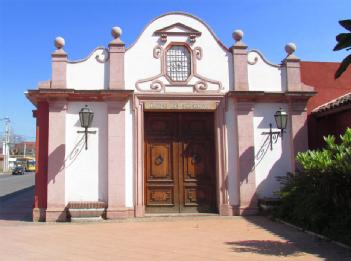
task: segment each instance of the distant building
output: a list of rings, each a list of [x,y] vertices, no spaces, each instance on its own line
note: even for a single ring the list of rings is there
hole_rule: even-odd
[[[224,46],[207,24],[198,18],[188,14],[176,12],[162,15],[149,23],[133,45],[126,48],[121,39],[122,31],[118,28],[112,28],[113,39],[106,48],[96,48],[86,59],[69,62],[67,53],[63,49],[65,43],[63,37],[55,40],[56,49],[52,55],[52,77],[50,81],[40,83],[37,90],[29,90],[26,96],[37,108],[35,115],[37,122],[37,168],[33,220],[64,221],[76,216],[92,215],[98,211],[106,214],[105,218],[140,217],[148,214],[185,213],[217,213],[221,215],[245,215],[258,213],[257,199],[271,196],[280,186],[276,177],[295,170],[295,155],[308,148],[306,103],[315,93],[313,87],[301,82],[300,59],[294,55],[295,44],[286,44],[284,57],[282,64],[271,64],[258,50],[249,50],[243,39],[243,32],[238,30],[233,33],[235,43],[230,47]],[[94,113],[93,120],[86,130],[81,127],[83,117],[79,113]],[[287,117],[287,126],[282,134],[276,127],[275,114],[280,119]]]
[[[341,134],[345,132],[346,128],[351,126],[351,67],[338,79],[335,79],[334,76],[336,71],[339,66],[339,63],[329,62],[313,62],[301,61],[301,80],[306,84],[314,86],[316,93],[307,103],[308,122],[309,142],[309,147],[312,149],[322,148],[325,144],[323,137],[329,134],[334,134],[337,138]]]
[[[35,142],[31,142],[25,141],[26,142],[22,142],[14,144],[14,146],[12,146],[11,153],[13,155],[32,156],[35,156],[35,149],[36,144]]]
[[[312,112],[312,116],[315,120],[317,127],[314,132],[316,139],[320,143],[316,145],[321,148],[324,147],[325,143],[322,138],[328,135],[334,135],[339,140],[340,135],[344,134],[346,129],[351,127],[351,92],[339,97],[314,109]]]

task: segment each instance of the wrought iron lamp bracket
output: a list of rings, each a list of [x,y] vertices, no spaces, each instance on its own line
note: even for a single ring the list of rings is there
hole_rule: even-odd
[[[88,148],[88,134],[95,134],[98,132],[94,131],[89,131],[88,128],[84,128],[84,131],[77,131],[77,133],[84,133],[85,135],[85,150],[89,149]]]
[[[262,132],[262,134],[267,135],[269,135],[269,138],[270,150],[273,150],[273,143],[274,145],[277,141],[279,137],[283,138],[283,134],[284,130],[283,129],[280,131],[272,131],[272,123],[270,123],[269,126],[270,127],[269,132]]]

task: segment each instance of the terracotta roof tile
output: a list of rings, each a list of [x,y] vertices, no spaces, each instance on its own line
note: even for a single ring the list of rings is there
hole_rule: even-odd
[[[348,104],[351,104],[351,92],[339,97],[326,103],[319,106],[314,109],[313,109],[312,113],[320,113],[332,110]]]

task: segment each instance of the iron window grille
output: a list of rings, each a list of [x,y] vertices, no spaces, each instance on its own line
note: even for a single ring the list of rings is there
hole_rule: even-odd
[[[185,82],[189,77],[191,73],[191,58],[189,50],[184,46],[179,45],[175,45],[168,49],[166,56],[167,72],[167,74],[173,82]]]

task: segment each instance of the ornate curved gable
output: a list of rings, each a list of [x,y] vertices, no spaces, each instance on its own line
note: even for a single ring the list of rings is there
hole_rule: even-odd
[[[190,93],[219,93],[226,89],[229,89],[229,70],[231,62],[231,56],[229,50],[223,46],[208,26],[199,19],[190,15],[182,13],[171,13],[159,17],[150,23],[144,30],[138,39],[131,47],[127,49],[125,62],[126,88],[134,89],[138,92],[145,93],[171,93],[175,92]]]

